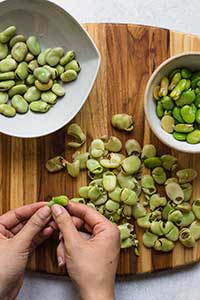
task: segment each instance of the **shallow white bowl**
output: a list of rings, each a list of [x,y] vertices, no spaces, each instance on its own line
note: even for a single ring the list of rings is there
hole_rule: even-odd
[[[151,76],[147,84],[146,91],[145,89],[144,104],[145,114],[151,129],[158,138],[164,143],[170,147],[183,152],[192,153],[200,153],[200,144],[193,145],[183,141],[178,141],[174,139],[172,135],[167,133],[161,128],[160,121],[156,114],[156,105],[155,101],[152,96],[153,88],[158,85],[162,77],[169,74],[172,70],[181,67],[187,67],[193,70],[200,70],[200,52],[186,52],[188,53],[183,53],[172,57],[164,61],[154,72]]]
[[[44,114],[36,114],[30,111],[26,114],[22,115],[18,114],[13,118],[6,118],[0,114],[0,132],[13,136],[27,138],[37,137],[49,134],[59,129],[68,123],[79,111],[85,102],[91,90],[97,75],[100,63],[100,55],[94,43],[82,26],[68,13],[60,7],[46,0],[7,0],[0,3],[0,31],[11,25],[16,25],[18,33],[22,33],[26,36],[35,35],[39,40],[43,49],[50,47],[60,46],[67,50],[74,49],[77,55],[77,59],[80,63],[82,69],[77,80],[69,84],[62,84],[66,91],[66,95],[58,101],[56,105]]]

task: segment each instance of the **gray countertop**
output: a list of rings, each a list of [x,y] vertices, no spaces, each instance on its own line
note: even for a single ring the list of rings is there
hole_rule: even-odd
[[[69,1],[63,0],[55,0],[54,2],[61,5],[63,7],[81,22],[112,22],[135,23],[163,27],[179,31],[196,34],[200,36],[200,20],[199,16],[200,8],[200,0],[194,0],[127,0],[73,0]],[[117,279],[116,286],[116,299],[125,300],[144,300],[145,298],[149,300],[165,300],[184,300],[188,298],[195,300],[200,299],[199,291],[200,273],[200,264],[191,266],[174,271],[167,271],[154,274],[142,276],[121,277]],[[73,286],[69,280],[65,278],[29,273],[26,275],[24,285],[19,297],[20,300],[53,300],[55,299],[60,300],[69,299],[74,300],[79,298]]]

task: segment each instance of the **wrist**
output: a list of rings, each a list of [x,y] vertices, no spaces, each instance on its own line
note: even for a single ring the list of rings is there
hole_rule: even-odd
[[[84,290],[80,291],[80,296],[81,300],[113,300],[115,299],[114,292],[114,287],[109,287],[111,288],[97,289],[93,288],[86,290]]]

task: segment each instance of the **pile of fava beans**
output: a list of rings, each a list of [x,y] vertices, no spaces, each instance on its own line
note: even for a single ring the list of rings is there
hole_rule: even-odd
[[[16,26],[10,26],[0,33],[0,114],[1,114],[7,117],[14,117],[16,113],[23,114],[30,110],[37,113],[44,113],[46,112],[57,103],[57,100],[65,95],[65,90],[59,81],[66,83],[76,80],[80,71],[80,66],[77,60],[75,59],[76,55],[73,50],[68,51],[65,53],[62,47],[49,48],[41,51],[41,45],[35,36],[26,37],[22,34],[16,34]]]
[[[193,72],[187,68],[183,67],[178,69],[173,70],[169,75],[163,77],[158,85],[154,87],[153,92],[153,97],[156,102],[156,111],[157,115],[161,120],[161,126],[163,130],[170,134],[172,134],[175,139],[179,141],[185,141],[190,144],[196,144],[200,142],[200,71],[195,71]]]

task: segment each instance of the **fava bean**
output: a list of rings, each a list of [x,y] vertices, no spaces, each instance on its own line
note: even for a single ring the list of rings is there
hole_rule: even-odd
[[[158,85],[154,87],[153,92],[153,97],[155,100],[159,100],[160,98],[159,94],[160,88],[160,86]]]
[[[24,95],[24,99],[28,102],[30,103],[31,102],[39,100],[41,96],[41,92],[34,86],[33,86],[29,88],[28,88],[25,94]]]
[[[65,159],[61,156],[58,156],[54,157],[50,159],[46,162],[46,166],[45,164],[47,170],[52,173],[57,172],[61,170],[65,167],[66,163]]]
[[[158,236],[148,231],[146,231],[143,235],[142,239],[143,241],[144,246],[148,248],[150,248],[154,247],[154,245],[156,241],[158,238]]]
[[[10,80],[15,79],[15,73],[13,71],[9,71],[11,72],[0,73],[0,80],[3,80],[1,81],[6,80]]]
[[[3,43],[0,43],[0,60],[5,59],[7,57],[8,53],[8,48],[7,44]]]
[[[183,169],[176,172],[176,174],[178,178],[180,184],[182,184],[190,182],[194,180],[197,176],[197,171],[191,168],[186,168],[188,169]]]
[[[193,130],[192,132],[188,133],[186,139],[188,143],[192,144],[196,144],[200,142],[200,130],[198,129]]]
[[[21,80],[25,80],[28,76],[29,72],[28,71],[28,66],[27,62],[21,62],[18,66],[15,72],[16,77]]]
[[[32,101],[30,104],[30,109],[34,112],[40,113],[44,113],[48,111],[49,110],[51,106],[45,102],[43,101]]]
[[[51,73],[47,68],[43,67],[39,67],[35,69],[33,75],[34,73],[35,78],[39,80],[42,83],[48,83],[51,78]]]
[[[68,70],[66,71],[60,75],[60,79],[64,82],[71,82],[77,79],[78,76],[76,71],[72,70]]]
[[[27,112],[28,110],[28,104],[21,95],[15,95],[12,99],[11,103],[13,107],[14,107],[17,112],[22,114]]]
[[[51,48],[49,48],[45,49],[45,50],[41,52],[37,58],[38,64],[42,66],[44,66],[46,63],[46,58],[47,54],[51,51]]]
[[[170,98],[171,96],[174,100],[178,100],[181,94],[185,89],[187,83],[186,79],[181,79],[175,87],[170,94]]]
[[[4,81],[0,82],[0,91],[5,92],[3,91],[8,91],[10,89],[15,85],[15,81],[13,80],[6,80],[8,81]]]
[[[133,120],[132,116],[131,116],[127,114],[115,114],[117,115],[113,115],[112,118],[111,122],[113,126],[114,127],[120,130],[131,131],[133,130],[134,126]]]
[[[169,90],[173,90],[177,84],[178,84],[181,79],[181,74],[178,70],[178,72],[174,74],[171,80],[170,84],[168,88]]]
[[[27,91],[27,86],[23,84],[19,84],[14,86],[9,90],[8,94],[11,99],[14,95],[18,94],[21,95],[22,95],[26,93]]]
[[[18,62],[22,62],[25,58],[28,52],[28,50],[27,45],[23,42],[17,42],[13,47],[11,51],[11,54],[14,59]]]
[[[170,200],[172,200],[175,204],[179,204],[179,203],[183,202],[184,198],[184,195],[182,190],[179,184],[175,183],[172,182],[172,183],[167,184],[165,187],[165,189],[166,193]]]
[[[16,35],[10,40],[9,45],[11,48],[17,43],[20,42],[26,42],[26,39],[24,35],[23,34],[19,34],[17,35]]]
[[[54,66],[56,66],[59,62],[62,57],[63,57],[64,53],[64,52],[63,48],[59,47],[55,48],[53,48],[49,51],[48,52],[46,55],[45,59],[47,64],[53,67]]]
[[[164,109],[162,104],[161,101],[158,101],[156,105],[156,113],[158,117],[158,118],[162,118],[164,114]]]
[[[65,65],[72,61],[75,57],[75,52],[72,50],[68,51],[65,55],[65,56],[60,59],[60,63],[61,65]]]
[[[81,68],[79,62],[75,60],[72,60],[72,61],[67,64],[66,63],[64,70],[65,68],[65,71],[69,70],[73,70],[77,72],[78,74],[80,72]]]
[[[186,123],[192,124],[195,120],[196,114],[196,109],[195,105],[191,106],[193,105],[189,106],[191,105],[184,105],[181,109],[181,115],[183,119]]]
[[[27,39],[27,43],[26,41],[29,50],[34,56],[38,56],[40,54],[41,50],[41,49],[40,45],[35,36],[31,36]]]
[[[188,105],[189,105],[194,102],[196,96],[194,90],[188,90],[183,92],[178,100],[176,100],[176,105],[181,107],[187,104]]]
[[[173,117],[170,116],[170,115],[166,115],[162,117],[161,122],[161,126],[165,132],[166,131],[168,133],[172,133],[174,129],[174,125],[175,123]]]
[[[57,97],[53,92],[49,91],[45,92],[44,91],[41,95],[41,98],[43,101],[53,105],[54,104],[57,102]]]
[[[0,104],[6,104],[7,103],[9,98],[7,92],[0,92]]]
[[[186,140],[186,136],[187,136],[185,133],[173,132],[173,136],[176,140],[181,141],[185,141]]]
[[[174,130],[177,132],[182,133],[189,133],[193,131],[194,129],[193,125],[191,124],[177,124],[174,126]]]
[[[0,114],[1,114],[7,117],[14,117],[16,115],[16,111],[15,108],[7,104],[0,104]]]
[[[182,228],[179,235],[179,240],[184,246],[189,248],[194,247],[195,243],[195,240],[191,233],[189,228]]]
[[[0,42],[2,43],[6,43],[15,35],[16,31],[16,27],[14,26],[9,26],[11,27],[7,27],[4,31],[0,32]]]
[[[42,83],[38,80],[35,80],[35,85],[38,90],[43,91],[47,91],[51,89],[53,85],[53,81],[51,78],[48,83]]]
[[[15,70],[17,68],[17,64],[15,60],[11,58],[6,58],[0,61],[0,72],[7,72]]]
[[[168,92],[168,88],[169,82],[168,78],[165,76],[161,79],[160,85],[159,96],[162,97],[166,96]]]

